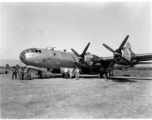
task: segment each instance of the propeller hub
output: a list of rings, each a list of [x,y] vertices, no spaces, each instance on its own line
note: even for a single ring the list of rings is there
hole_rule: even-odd
[[[121,56],[122,54],[118,52],[115,52],[114,55],[117,56]]]
[[[89,42],[83,51],[82,54],[78,54],[75,50],[71,48],[72,52],[79,58],[79,63],[82,64],[86,64],[90,69],[90,65],[89,67],[88,63],[85,62],[85,56],[87,51],[90,44]]]
[[[114,58],[116,62],[122,61],[121,60],[122,54],[121,50],[117,49],[118,50],[115,50],[114,54]]]

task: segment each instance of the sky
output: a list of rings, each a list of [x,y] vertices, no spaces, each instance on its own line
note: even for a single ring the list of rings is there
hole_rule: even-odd
[[[0,41],[0,57],[4,59],[19,59],[19,54],[24,50],[30,48],[37,48],[56,47],[55,50],[61,50],[65,49],[69,52],[72,52],[71,48],[75,49],[78,53],[82,53],[83,50],[89,41],[91,43],[88,52],[96,55],[105,57],[114,55],[102,45],[104,43],[114,49],[114,50],[118,48],[127,35],[129,35],[128,41],[131,43],[132,51],[138,54],[141,53],[152,53],[152,49],[151,20],[151,2],[79,2],[56,2],[47,2],[33,3],[35,2],[18,3],[0,3],[1,21],[0,26],[1,30]]]

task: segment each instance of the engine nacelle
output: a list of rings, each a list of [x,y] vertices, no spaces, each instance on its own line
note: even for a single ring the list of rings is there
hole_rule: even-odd
[[[84,60],[87,64],[88,62],[88,65],[92,66],[93,62],[93,55],[89,53],[84,56],[85,58]]]
[[[129,61],[131,61],[131,53],[130,49],[126,48],[122,50],[121,51],[121,56]],[[117,63],[127,63],[122,59],[120,58],[122,57],[117,56],[119,57],[115,57],[116,64]]]

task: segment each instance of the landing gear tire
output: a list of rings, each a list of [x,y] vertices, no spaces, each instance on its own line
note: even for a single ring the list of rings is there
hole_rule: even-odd
[[[104,80],[105,79],[109,79],[108,78],[106,74],[105,72],[103,75]]]
[[[108,79],[107,75],[106,74],[108,73],[98,73],[98,78],[101,78]]]
[[[98,73],[98,78],[103,78],[103,73]]]
[[[62,74],[62,78],[65,78],[65,74]]]
[[[69,80],[70,77],[70,74],[67,74]]]
[[[109,71],[109,76],[114,76],[113,71]]]
[[[24,76],[24,80],[31,80],[31,74],[27,73],[25,73]]]

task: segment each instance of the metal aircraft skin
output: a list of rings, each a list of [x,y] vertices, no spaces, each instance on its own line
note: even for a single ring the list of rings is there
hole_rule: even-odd
[[[86,52],[90,44],[89,42],[88,44],[82,53],[83,54],[78,54],[74,49],[70,49],[74,52],[73,53],[56,50],[49,48],[44,49],[36,48],[30,48],[23,51],[20,55],[20,60],[28,66],[33,66],[42,68],[53,69],[59,69],[63,67],[74,68],[77,66],[82,69],[82,73],[92,73],[90,72],[100,73],[100,75],[107,74],[112,68],[115,64],[128,65],[132,67],[137,64],[143,63],[143,61],[148,61],[152,60],[152,53],[140,54],[136,54],[131,50],[131,46],[129,42],[127,44],[126,42],[129,36],[128,34],[125,39],[123,41],[120,46],[117,50],[114,50],[105,44],[102,45],[114,54],[110,57],[100,57]],[[125,43],[127,45],[124,47]]]

